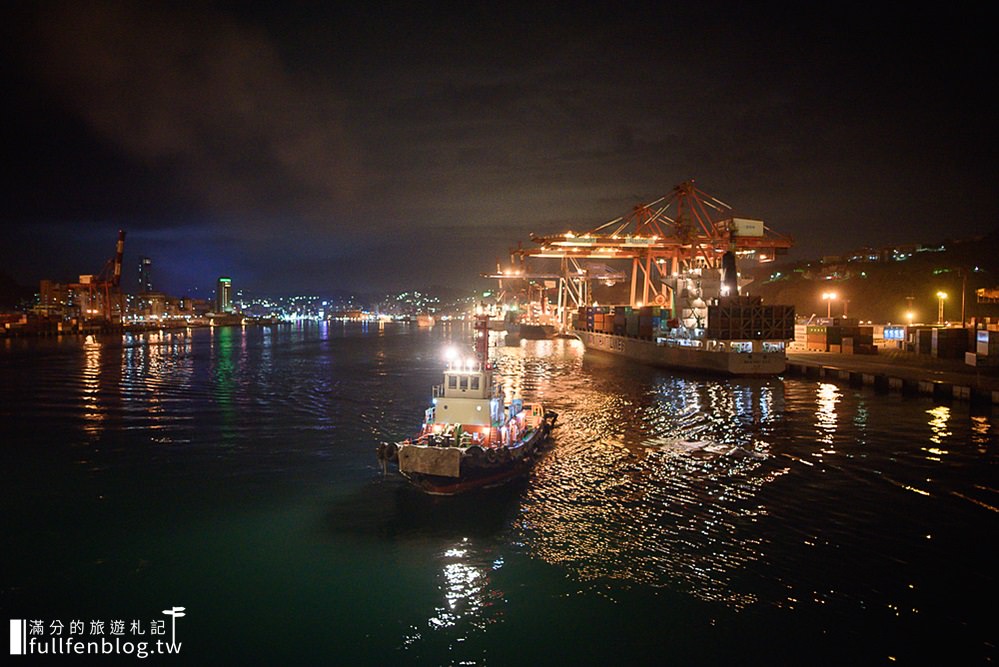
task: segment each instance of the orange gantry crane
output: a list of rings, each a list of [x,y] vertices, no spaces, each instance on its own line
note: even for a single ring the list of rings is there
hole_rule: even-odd
[[[85,319],[103,318],[109,322],[120,321],[124,310],[121,299],[120,284],[124,248],[125,234],[124,230],[119,230],[114,256],[107,261],[99,274],[81,277],[81,281],[66,286],[74,290],[83,303],[81,305],[81,316]]]
[[[570,308],[590,305],[591,281],[607,278],[607,262],[619,260],[631,261],[631,305],[656,304],[672,308],[674,296],[670,287],[670,278],[693,269],[721,268],[722,256],[729,250],[742,257],[753,256],[759,262],[771,261],[792,246],[792,239],[771,229],[760,220],[735,216],[731,206],[695,187],[693,179],[675,186],[671,193],[649,203],[636,206],[629,214],[604,223],[584,233],[569,232],[543,236],[532,235],[533,248],[520,247],[510,252],[524,267],[530,258],[557,258],[562,262],[559,277],[559,308],[563,325],[567,324]]]

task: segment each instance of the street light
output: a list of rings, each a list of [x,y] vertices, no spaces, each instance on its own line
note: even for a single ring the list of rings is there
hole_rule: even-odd
[[[947,297],[947,293],[942,291],[938,291],[936,295],[938,299],[938,323],[942,324],[944,320],[944,302]]]
[[[821,298],[827,302],[827,319],[831,318],[831,302],[837,298],[837,292],[824,292]]]
[[[914,318],[914,314],[912,311],[908,311],[905,315],[907,319],[909,327],[910,325],[911,327]]]

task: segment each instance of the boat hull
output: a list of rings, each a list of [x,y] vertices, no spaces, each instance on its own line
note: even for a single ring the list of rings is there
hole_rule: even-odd
[[[769,376],[784,373],[786,366],[785,352],[765,352],[743,353],[731,351],[709,351],[688,347],[661,345],[650,339],[635,338],[611,334],[577,330],[576,335],[583,343],[586,349],[622,356],[641,362],[664,367],[736,376]]]
[[[546,422],[540,428],[534,429],[523,439],[514,445],[481,450],[473,455],[470,450],[405,443],[396,445],[395,459],[398,464],[399,472],[416,487],[431,495],[451,496],[478,489],[498,486],[528,473],[541,454],[543,446],[550,436],[551,424]]]
[[[521,323],[519,329],[519,335],[521,339],[532,340],[543,340],[552,338],[555,333],[554,326],[550,325],[534,324],[529,324]]]

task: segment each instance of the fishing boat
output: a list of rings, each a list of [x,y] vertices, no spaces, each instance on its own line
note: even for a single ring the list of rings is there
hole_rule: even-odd
[[[426,409],[423,423],[416,436],[400,441],[378,444],[376,454],[385,471],[391,463],[415,486],[432,495],[453,495],[479,488],[496,486],[522,475],[530,470],[550,436],[558,415],[545,410],[540,402],[527,402],[517,397],[505,405],[502,393],[493,380],[494,368],[488,357],[488,316],[480,316],[475,319],[475,355],[467,358],[451,354],[441,384],[433,387],[431,405]]]

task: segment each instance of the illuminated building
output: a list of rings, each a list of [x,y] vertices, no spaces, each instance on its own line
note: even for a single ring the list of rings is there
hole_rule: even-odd
[[[139,293],[145,293],[152,292],[151,269],[152,260],[148,257],[142,257],[140,261],[139,272]]]
[[[66,285],[49,280],[41,280],[40,284],[38,304],[33,309],[35,313],[47,316],[57,316],[61,317],[68,315],[68,307],[72,300],[72,296]]]
[[[231,292],[231,278],[223,276],[218,279],[216,294],[216,313],[232,313]]]

